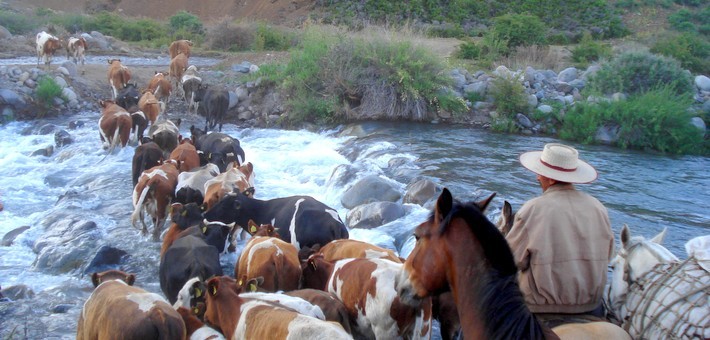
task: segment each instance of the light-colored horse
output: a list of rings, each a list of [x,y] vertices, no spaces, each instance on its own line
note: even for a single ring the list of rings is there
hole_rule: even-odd
[[[454,200],[449,190],[444,188],[429,219],[415,229],[416,245],[406,261],[397,286],[402,301],[414,301],[449,289],[453,294],[460,320],[463,334],[466,339],[578,339],[631,339],[623,329],[609,322],[598,322],[569,324],[556,327],[551,330],[541,323],[527,308],[517,282],[517,270],[512,253],[504,237],[486,217],[478,204],[464,203]]]
[[[700,265],[695,257],[691,255],[686,261],[681,261],[661,244],[666,232],[665,229],[650,240],[637,236],[632,237],[628,227],[624,224],[620,236],[622,246],[617,255],[611,262],[612,270],[611,282],[606,296],[610,310],[620,321],[625,329],[635,338],[710,338],[710,273]]]

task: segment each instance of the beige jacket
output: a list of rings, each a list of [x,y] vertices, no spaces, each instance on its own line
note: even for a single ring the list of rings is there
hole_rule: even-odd
[[[576,190],[572,184],[555,185],[547,189],[543,195],[526,202],[516,214],[514,224],[506,238],[513,252],[516,263],[519,269],[519,283],[527,304],[532,313],[584,313],[597,308],[601,302],[607,276],[607,266],[613,254],[614,248],[614,240],[606,208],[594,197]]]

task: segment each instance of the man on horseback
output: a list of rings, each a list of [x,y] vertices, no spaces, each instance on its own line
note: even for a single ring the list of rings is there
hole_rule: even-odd
[[[506,236],[519,270],[519,284],[528,308],[543,321],[549,321],[551,328],[561,319],[572,319],[591,315],[603,317],[602,298],[607,279],[607,267],[614,252],[614,238],[606,208],[595,198],[576,189],[574,183],[589,183],[597,179],[597,172],[593,167],[578,158],[578,151],[570,146],[550,142],[540,151],[527,152],[520,156],[521,164],[536,174],[543,191],[542,195],[526,202],[516,214],[512,228]]]

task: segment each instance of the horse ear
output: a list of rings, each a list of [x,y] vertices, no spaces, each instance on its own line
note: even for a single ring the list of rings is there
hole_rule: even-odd
[[[653,237],[650,241],[656,243],[660,245],[662,242],[665,236],[667,229],[668,228],[664,228],[660,233]]]
[[[628,244],[631,237],[630,235],[630,231],[627,225],[625,224],[624,224],[620,233],[620,237],[623,249],[624,247],[625,249]]]
[[[436,209],[437,218],[441,219],[441,218],[448,215],[452,208],[453,204],[453,198],[450,192],[447,188],[444,188],[441,194],[437,200]]]
[[[483,200],[476,202],[476,204],[482,212],[486,210],[487,206],[491,203],[492,199],[496,196],[497,192],[493,192],[489,197]]]

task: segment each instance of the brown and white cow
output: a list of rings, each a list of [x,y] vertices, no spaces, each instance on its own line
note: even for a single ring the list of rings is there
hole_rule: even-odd
[[[186,70],[183,75],[181,81],[183,93],[183,98],[188,104],[188,112],[192,112],[193,108],[196,114],[198,109],[198,104],[195,100],[195,93],[199,88],[202,80],[199,74],[195,65],[190,65]]]
[[[240,278],[244,276],[249,279],[254,278],[263,277],[263,281],[260,286],[267,292],[275,292],[280,290],[287,291],[298,289],[301,273],[301,269],[300,262],[298,258],[298,250],[291,244],[285,242],[278,238],[265,236],[258,236],[250,239],[241,254],[235,269],[235,276]]]
[[[181,306],[176,309],[184,321],[188,338],[192,340],[220,340],[225,339],[224,335],[212,328],[204,324],[190,309]]]
[[[167,77],[166,73],[156,71],[154,75],[150,80],[147,88],[153,93],[158,100],[165,103],[169,102],[170,96],[172,92],[173,88],[171,82]]]
[[[169,46],[169,53],[171,59],[175,58],[179,53],[183,53],[187,57],[189,58],[191,51],[191,47],[193,46],[193,42],[189,40],[177,40],[172,42]]]
[[[110,154],[119,143],[123,147],[125,147],[129,140],[132,126],[132,119],[129,113],[124,109],[111,100],[101,100],[99,103],[102,108],[102,115],[98,123],[100,131],[100,135],[102,142],[106,143],[105,148],[109,149]]]
[[[86,73],[84,68],[85,64],[85,51],[89,49],[86,40],[82,37],[72,37],[68,40],[66,48],[67,54],[67,59],[71,58],[75,64],[81,63],[82,67],[82,74]]]
[[[134,189],[137,184],[139,178],[144,171],[161,164],[164,159],[163,151],[161,149],[156,143],[152,142],[144,143],[136,147],[132,161],[132,181]]]
[[[192,143],[190,139],[183,139],[177,147],[170,154],[169,158],[176,160],[180,165],[179,170],[182,174],[182,172],[190,171],[200,166],[199,156],[196,149]]]
[[[205,183],[214,178],[220,174],[219,168],[215,164],[209,163],[199,168],[195,169],[191,171],[181,172],[178,177],[178,183],[175,194],[176,202],[186,204],[191,203],[195,203],[202,205],[206,194]]]
[[[214,178],[209,180],[205,184],[205,190],[204,203],[207,211],[215,205],[227,194],[233,192],[238,192],[243,193],[249,197],[252,197],[254,193],[253,174],[253,166],[250,161],[241,166],[236,166],[236,162],[232,162],[227,167],[226,171],[220,174]]]
[[[352,334],[351,320],[347,309],[343,303],[333,294],[320,290],[306,288],[283,293],[286,295],[299,297],[309,302],[314,305],[319,307],[324,315],[326,321],[337,322],[343,327],[346,332]]]
[[[134,275],[115,270],[93,274],[92,278],[95,288],[91,296],[87,299],[79,316],[76,338],[80,340],[88,339],[186,339],[186,331],[185,324],[179,313],[160,296],[132,286],[135,279]]]
[[[138,182],[134,189],[132,198],[134,209],[131,218],[132,225],[138,229],[137,223],[140,219],[142,226],[142,233],[147,235],[148,229],[144,219],[144,214],[148,213],[152,220],[154,228],[153,233],[153,240],[158,242],[162,227],[166,223],[167,211],[174,197],[175,188],[177,184],[178,170],[178,165],[176,161],[172,160],[167,160],[162,165],[156,166],[146,171],[139,177]]]
[[[179,91],[182,91],[182,87],[180,86],[183,75],[186,70],[188,66],[188,58],[184,53],[179,53],[178,55],[171,59],[169,66],[170,83],[174,85]],[[182,95],[184,98],[184,93]]]
[[[131,78],[131,73],[127,66],[122,65],[120,59],[109,59],[108,62],[109,66],[107,76],[108,74],[108,81],[112,90],[113,100],[118,96],[118,91],[126,87],[128,83]]]
[[[142,111],[146,118],[152,126],[155,123],[158,117],[162,112],[164,105],[163,103],[157,100],[157,99],[150,89],[143,90],[143,92],[138,102],[138,107],[140,111]]]
[[[404,262],[391,250],[380,247],[366,242],[350,239],[337,239],[339,240],[334,240],[321,247],[318,253],[322,254],[325,260],[332,262],[343,259],[350,258],[374,258],[385,259],[402,264]]]
[[[401,338],[418,339],[429,339],[431,335],[432,307],[431,298],[423,299],[417,308],[401,302],[396,289],[396,284],[402,270],[402,264],[382,259],[346,259],[334,262],[325,261],[321,255],[314,255],[302,264],[304,288],[320,289],[332,293],[340,299],[349,311],[349,315],[353,322],[355,337],[362,337],[370,339],[397,339]]]
[[[62,42],[57,37],[46,32],[43,31],[36,34],[36,48],[38,61],[37,62],[38,67],[42,59],[48,70],[53,56],[56,51],[62,48]]]
[[[206,310],[204,316],[206,322],[221,330],[227,339],[295,339],[352,339],[352,337],[337,324],[300,314],[279,304],[256,299],[244,299],[239,296],[240,290],[234,279],[224,276],[211,278],[207,283]]]

